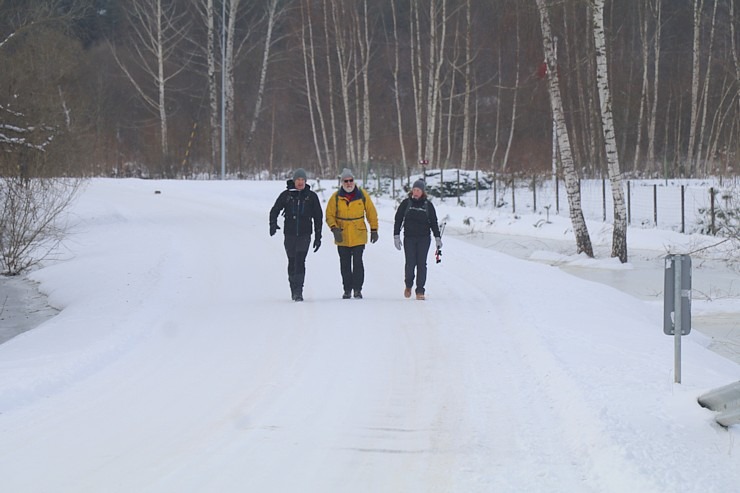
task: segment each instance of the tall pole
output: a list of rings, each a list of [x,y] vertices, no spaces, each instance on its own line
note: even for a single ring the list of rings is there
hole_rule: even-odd
[[[681,339],[683,330],[682,309],[682,292],[683,288],[682,283],[682,255],[673,255],[674,281],[674,370],[674,382],[681,384]]]
[[[557,130],[556,126],[555,115],[553,111],[552,126],[552,164],[553,184],[554,190],[558,191],[557,190],[558,183],[557,178],[557,151],[558,147],[557,136]],[[554,36],[553,40],[554,42],[554,50],[556,61],[557,59],[557,36]],[[557,63],[556,65],[556,71],[557,69]]]
[[[225,8],[226,0],[222,0],[222,23],[221,27],[222,33],[221,51],[222,61],[221,70],[222,74],[221,81],[221,179],[225,180],[226,162],[226,139],[225,116],[225,86],[226,58],[225,54],[226,32],[226,25]]]

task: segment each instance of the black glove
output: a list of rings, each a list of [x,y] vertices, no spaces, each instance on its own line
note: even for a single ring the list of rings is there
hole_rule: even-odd
[[[281,228],[276,224],[270,224],[270,228],[269,232],[270,236],[274,236],[277,230]]]
[[[321,245],[321,239],[322,238],[318,237],[314,240],[313,247],[313,252],[317,252]]]
[[[331,229],[332,232],[336,243],[341,243],[343,239],[342,230],[336,227]]]
[[[377,240],[378,242],[378,235],[377,230],[371,230],[370,241],[374,244]]]

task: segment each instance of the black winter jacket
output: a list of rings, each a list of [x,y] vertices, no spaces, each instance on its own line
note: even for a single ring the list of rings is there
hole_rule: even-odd
[[[316,193],[310,190],[310,186],[306,184],[305,188],[300,191],[295,188],[293,180],[287,180],[287,189],[279,195],[269,214],[270,225],[277,225],[278,215],[282,212],[284,219],[283,231],[286,236],[291,235],[297,236],[302,235],[310,235],[314,231],[317,239],[321,239],[321,232],[323,217],[322,207]]]
[[[394,236],[399,235],[403,225],[404,232],[404,236],[417,237],[428,237],[431,230],[434,237],[440,237],[440,233],[436,211],[432,203],[424,196],[417,200],[411,197],[409,197],[403,200],[396,211],[394,225]]]

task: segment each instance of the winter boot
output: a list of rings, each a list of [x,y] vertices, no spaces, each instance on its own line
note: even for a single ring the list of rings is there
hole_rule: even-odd
[[[351,291],[349,290],[345,290],[342,296],[342,299],[350,299],[351,297]]]
[[[419,300],[425,300],[425,294],[423,293],[416,293],[416,299]]]
[[[354,298],[357,299],[362,299],[363,297],[361,291],[362,290],[354,290]]]
[[[293,300],[297,302],[301,302],[304,301],[302,294],[302,288],[301,290],[300,288],[296,290],[293,297]]]
[[[404,297],[406,298],[410,298],[411,296],[411,288],[406,287],[404,291]]]

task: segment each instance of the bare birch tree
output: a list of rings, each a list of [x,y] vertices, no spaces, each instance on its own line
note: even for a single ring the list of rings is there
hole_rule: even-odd
[[[704,57],[707,60],[702,93],[699,101],[702,106],[697,138],[697,170],[699,157],[705,144],[705,138],[707,115],[710,104],[709,99],[709,92],[712,79],[712,65],[714,46],[716,19],[717,9],[719,1],[715,0],[712,15],[707,52]],[[711,157],[707,155],[703,162],[703,173],[706,174],[708,170],[708,164]],[[707,145],[707,149],[711,146]]]
[[[691,110],[689,134],[688,146],[686,158],[687,162],[687,172],[692,175],[696,168],[696,164],[694,159],[696,142],[697,139],[696,134],[697,130],[699,113],[700,81],[701,63],[702,55],[700,51],[701,47],[701,39],[703,0],[693,0],[693,47],[692,58],[693,62],[692,67],[691,104]]]
[[[472,77],[473,60],[472,45],[472,35],[473,29],[471,0],[465,0],[465,59],[464,82],[463,119],[463,128],[461,158],[460,167],[466,170],[469,166],[469,158],[472,116],[471,118],[471,94],[473,90]]]
[[[648,139],[647,161],[652,168],[656,165],[656,155],[655,146],[658,104],[659,95],[660,67],[661,52],[660,47],[662,24],[662,0],[654,0],[654,4],[650,4],[654,21],[653,46],[653,75],[652,94],[651,98],[652,104],[650,111],[648,126]]]
[[[254,136],[259,122],[265,91],[269,64],[271,57],[271,52],[274,42],[273,37],[276,25],[284,12],[285,6],[278,8],[280,0],[269,0],[267,7],[266,33],[265,38],[260,71],[258,87],[248,133],[245,140],[246,142],[245,148],[249,149],[254,139]]]
[[[606,39],[604,27],[604,0],[593,0],[592,5],[594,10],[593,21],[593,28],[594,44],[596,51],[596,63],[597,69],[596,78],[601,106],[601,116],[608,171],[611,187],[614,211],[612,249],[611,257],[618,257],[622,263],[627,263],[627,220],[626,207],[613,119],[611,91],[609,85],[609,73],[607,63],[607,54]]]
[[[393,36],[393,62],[392,71],[394,87],[394,95],[399,143],[401,155],[402,170],[404,175],[407,175],[409,170],[408,166],[404,136],[403,115],[401,95],[401,89],[399,80],[400,64],[400,42],[399,38],[396,0],[390,0],[393,28],[392,32]]]
[[[133,70],[129,67],[116,55],[116,60],[135,89],[142,101],[158,115],[160,130],[160,150],[163,164],[165,168],[165,174],[169,174],[167,91],[168,83],[184,69],[185,64],[173,64],[180,43],[187,33],[186,11],[177,11],[177,4],[155,0],[132,0],[127,11],[133,32],[132,48],[135,58],[135,62],[146,77],[146,81],[140,81]]]
[[[560,152],[565,184],[569,205],[569,212],[576,239],[577,253],[583,253],[593,258],[593,249],[581,205],[580,185],[572,155],[560,92],[556,58],[553,44],[549,9],[547,0],[536,0],[539,13],[543,44],[548,75],[547,79],[552,111],[554,116],[554,122],[557,128],[558,146]]]
[[[520,30],[518,10],[517,8],[516,24],[515,28],[516,38],[516,51],[517,55],[516,59],[515,76],[512,99],[512,110],[510,122],[509,136],[508,137],[502,165],[502,171],[505,171],[507,168],[512,147],[515,132],[517,117],[517,110],[520,80]]]
[[[309,4],[301,2],[302,15],[301,32],[301,50],[308,108],[314,145],[320,169],[325,170],[324,157],[330,160],[325,121],[322,110],[318,88],[315,44],[312,17]]]

